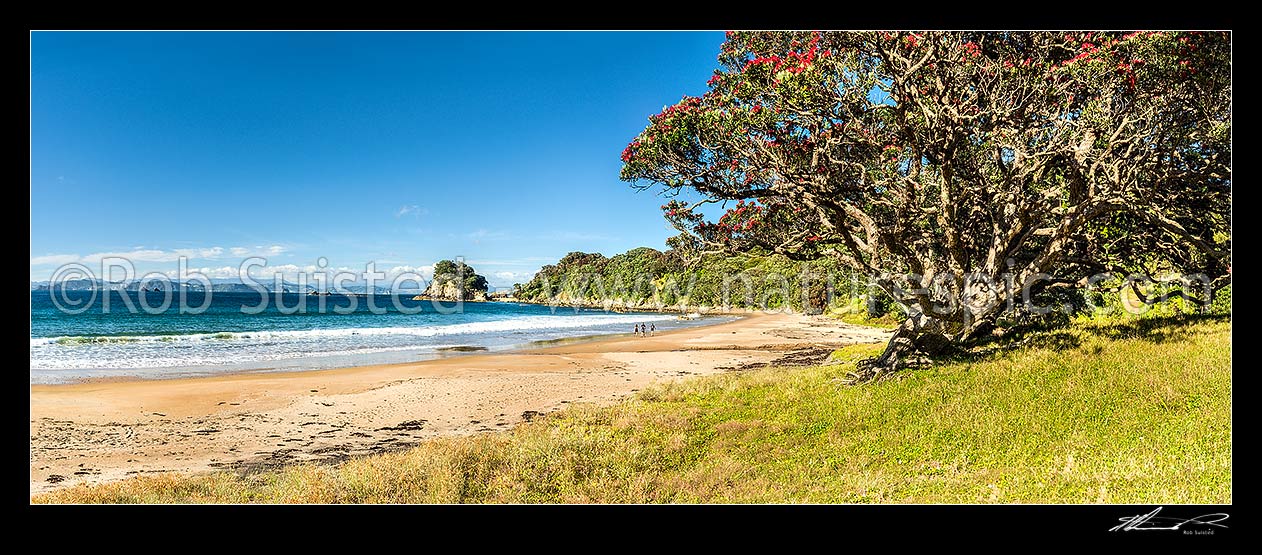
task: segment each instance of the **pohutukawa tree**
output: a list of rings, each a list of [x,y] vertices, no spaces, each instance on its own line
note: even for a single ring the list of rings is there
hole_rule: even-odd
[[[700,193],[701,202],[671,201],[662,209],[693,247],[715,252],[760,249],[800,259],[836,257],[869,276],[909,312],[882,355],[861,365],[856,379],[871,379],[902,367],[917,351],[934,354],[989,333],[997,317],[1027,296],[1107,270],[1125,275],[1180,272],[1201,274],[1216,287],[1229,279],[1230,223],[1230,35],[1223,33],[1113,33],[773,32],[728,34],[707,92],[665,108],[623,152],[622,178],[639,187]],[[728,210],[715,222],[699,210],[706,203],[722,203]]]

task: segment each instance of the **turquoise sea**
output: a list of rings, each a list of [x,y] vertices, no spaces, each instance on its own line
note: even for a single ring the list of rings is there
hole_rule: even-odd
[[[202,313],[189,313],[191,308],[205,305],[205,292],[188,292],[182,301],[179,294],[145,292],[31,291],[31,383],[63,383],[88,378],[123,377],[165,378],[239,371],[287,371],[421,360],[465,352],[505,350],[527,346],[534,342],[573,337],[630,333],[636,323],[654,324],[658,330],[716,323],[732,318],[710,317],[688,321],[663,313],[615,313],[599,310],[499,302],[456,304],[412,300],[411,296],[313,296],[286,294],[269,294],[266,308],[254,315],[242,311],[261,304],[258,293],[214,293]],[[159,313],[146,313],[141,302],[158,307],[169,297],[171,305]],[[59,309],[54,297],[64,307],[74,303],[75,315]],[[370,300],[385,312],[373,313],[368,305]]]

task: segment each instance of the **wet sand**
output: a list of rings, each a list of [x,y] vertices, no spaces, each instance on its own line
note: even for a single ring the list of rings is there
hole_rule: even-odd
[[[30,490],[32,494],[78,483],[116,480],[143,473],[226,469],[249,470],[305,461],[336,462],[349,457],[404,448],[431,437],[501,431],[535,415],[563,409],[570,403],[610,403],[657,382],[792,361],[812,363],[839,346],[888,340],[889,331],[842,323],[835,319],[786,314],[757,314],[732,322],[659,333],[652,337],[618,336],[505,353],[459,355],[421,362],[285,373],[250,373],[167,380],[119,380],[30,387]]]

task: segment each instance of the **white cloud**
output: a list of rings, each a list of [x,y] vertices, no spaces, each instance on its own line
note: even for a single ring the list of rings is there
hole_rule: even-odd
[[[239,276],[239,269],[234,266],[224,266],[216,268],[207,267],[193,268],[188,268],[186,277],[190,277],[199,274],[208,278],[230,278]],[[164,272],[167,275],[175,279],[180,278],[178,269]]]
[[[171,251],[175,256],[172,260],[177,259],[182,256],[192,259],[217,259],[225,252],[224,248],[216,246],[217,247],[188,249],[176,249]]]
[[[531,272],[520,272],[503,271],[499,272],[495,272],[493,276],[502,280],[508,281],[509,280],[514,280],[524,278],[528,278],[534,274]]]
[[[508,271],[500,271],[488,275],[488,280],[493,287],[501,288],[505,288],[509,287],[515,283],[526,283],[534,276],[534,272],[530,272],[522,271],[518,272]]]
[[[48,255],[33,257],[29,260],[31,265],[61,265],[79,261],[80,257],[78,255],[70,254],[51,254],[53,255]]]
[[[383,271],[386,275],[387,279],[392,279],[402,274],[409,274],[413,273],[421,275],[427,279],[432,275],[433,269],[432,265],[417,266],[405,265],[398,265]]]
[[[433,265],[420,266],[398,265],[385,270],[385,283],[378,283],[379,286],[391,288],[397,290],[407,290],[420,289],[428,286],[433,273]]]
[[[203,271],[208,277],[215,278],[222,278],[237,277],[239,274],[239,269],[231,266],[225,266],[217,268],[204,268]]]
[[[410,215],[415,218],[428,214],[428,210],[417,205],[402,205],[396,212],[395,217],[400,218],[404,216]]]
[[[274,256],[286,251],[285,247],[278,245],[258,246],[252,248],[240,247],[223,248],[218,246],[197,248],[182,248],[166,250],[153,248],[135,248],[129,251],[113,251],[92,253],[87,255],[61,254],[38,256],[30,259],[32,265],[59,265],[74,262],[96,264],[107,258],[122,258],[135,262],[176,262],[182,257],[192,260],[216,260],[222,258],[226,253],[243,258],[251,256]]]

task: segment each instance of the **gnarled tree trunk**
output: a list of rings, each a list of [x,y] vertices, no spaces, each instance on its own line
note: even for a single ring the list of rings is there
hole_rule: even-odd
[[[896,371],[918,363],[923,356],[933,356],[943,354],[955,348],[956,336],[947,330],[947,321],[919,313],[907,318],[897,329],[880,356],[860,361],[856,366],[856,370],[848,374],[847,382],[853,384],[881,379]]]
[[[899,370],[924,363],[926,357],[936,357],[966,348],[968,341],[991,331],[998,317],[1017,292],[1010,290],[1004,291],[995,286],[1001,280],[993,279],[985,281],[960,281],[954,293],[940,288],[934,294],[923,288],[913,295],[908,295],[887,279],[879,283],[893,298],[903,298],[903,306],[910,314],[898,327],[880,356],[858,362],[855,372],[849,373],[847,380],[850,384],[879,380]],[[950,304],[943,303],[943,297],[955,297]]]

